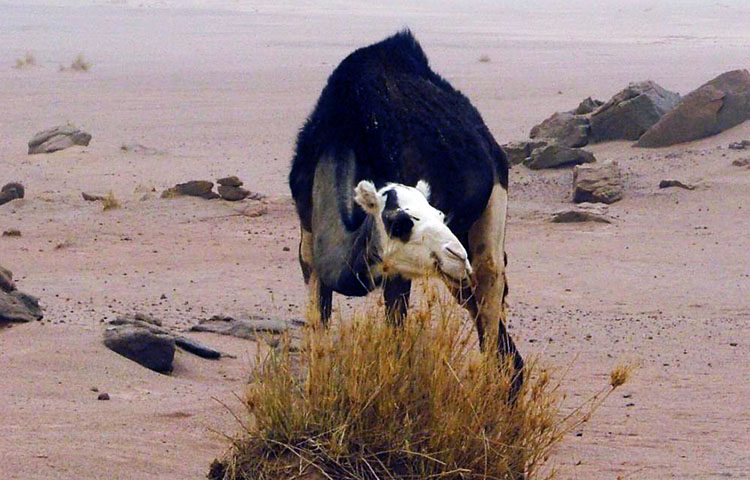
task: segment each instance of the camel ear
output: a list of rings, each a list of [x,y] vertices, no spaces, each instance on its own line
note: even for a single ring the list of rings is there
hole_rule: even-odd
[[[374,184],[371,181],[363,180],[356,186],[354,200],[367,212],[374,215],[379,215],[382,205],[382,200],[376,189]]]
[[[423,194],[428,201],[429,201],[431,192],[430,186],[429,186],[428,182],[422,179],[418,181],[415,187],[415,188]]]

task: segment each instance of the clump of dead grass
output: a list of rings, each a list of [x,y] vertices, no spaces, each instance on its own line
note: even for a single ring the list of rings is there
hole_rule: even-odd
[[[419,308],[412,310],[401,329],[387,326],[382,308],[370,309],[340,323],[337,329],[310,328],[298,358],[287,347],[270,353],[257,365],[243,400],[248,414],[236,416],[243,426],[242,436],[232,439],[231,449],[223,461],[212,464],[209,478],[231,480],[249,479],[270,480],[298,478],[312,473],[317,478],[357,480],[384,479],[518,479],[523,472],[527,479],[551,478],[555,471],[544,466],[550,454],[566,433],[579,426],[628,375],[613,372],[612,383],[581,406],[562,415],[560,384],[552,381],[549,372],[533,359],[526,362],[526,381],[513,406],[507,403],[511,381],[511,364],[499,361],[495,354],[479,352],[470,322],[462,320],[462,310],[432,289]]]
[[[67,67],[63,65],[60,65],[59,70],[61,72],[69,71],[84,72],[88,72],[91,68],[92,64],[86,61],[81,53],[71,62],[70,66]]]
[[[118,199],[117,199],[112,191],[109,191],[107,195],[99,199],[103,210],[115,209],[122,207]]]
[[[27,52],[24,56],[16,59],[16,63],[14,68],[19,69],[23,69],[23,68],[35,66],[37,64],[35,56],[31,52]]]

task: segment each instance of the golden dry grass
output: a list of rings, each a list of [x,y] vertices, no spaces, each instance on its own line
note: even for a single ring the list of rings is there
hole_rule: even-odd
[[[102,209],[106,211],[106,210],[120,208],[121,206],[120,202],[115,196],[112,191],[109,191],[107,195],[103,197],[99,200],[102,205]]]
[[[500,362],[493,353],[481,353],[476,347],[475,334],[459,308],[432,289],[426,294],[421,308],[413,309],[401,329],[387,326],[382,308],[372,308],[340,323],[336,330],[310,328],[298,358],[287,349],[276,350],[258,363],[244,398],[247,413],[236,416],[243,426],[243,433],[233,440],[226,458],[213,464],[208,478],[235,480],[246,479],[274,480],[298,478],[311,474],[323,479],[517,479],[524,472],[527,479],[551,478],[555,471],[545,464],[554,448],[569,431],[586,421],[608,394],[627,380],[626,368],[613,375],[612,382],[578,409],[562,415],[560,384],[552,381],[549,372],[533,359],[526,362],[526,381],[514,406],[507,403],[511,377],[510,363]]]

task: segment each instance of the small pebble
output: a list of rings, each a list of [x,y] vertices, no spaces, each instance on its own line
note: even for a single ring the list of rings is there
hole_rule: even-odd
[[[100,393],[97,398],[99,400],[110,400],[110,395],[109,397],[108,393],[104,392],[105,393]]]

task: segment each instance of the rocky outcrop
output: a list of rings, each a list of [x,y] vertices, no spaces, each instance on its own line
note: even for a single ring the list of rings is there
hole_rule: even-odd
[[[560,167],[578,165],[586,163],[592,163],[596,161],[594,155],[587,151],[558,144],[553,144],[535,149],[527,159],[523,162],[528,168],[533,169],[555,168]]]
[[[600,142],[610,140],[637,140],[651,127],[678,104],[680,98],[678,94],[667,90],[652,81],[631,84],[593,112],[590,117],[590,142]]]
[[[611,219],[608,215],[608,206],[600,203],[590,203],[584,202],[584,203],[558,211],[553,214],[551,220],[552,223],[575,223],[586,222],[611,223]]]
[[[502,146],[510,165],[514,165],[523,163],[530,156],[534,149],[548,145],[546,141],[514,141],[503,145]]]
[[[62,125],[46,130],[37,133],[28,143],[28,154],[50,153],[68,148],[74,145],[88,146],[92,137],[90,134],[70,125]]]
[[[44,318],[37,298],[31,295],[21,292],[17,290],[13,278],[12,272],[0,266],[0,322],[28,322]]]
[[[589,121],[586,117],[568,112],[557,112],[545,120],[541,124],[534,126],[531,130],[530,135],[530,139],[546,140],[550,143],[555,143],[569,147],[581,147],[588,144],[589,128]]]
[[[0,191],[0,205],[7,203],[13,200],[18,199],[24,198],[25,192],[23,185],[19,183],[14,182],[4,185]]]
[[[651,148],[662,147],[695,140],[717,134],[750,119],[750,73],[746,70],[735,70],[721,75],[703,85],[683,98],[677,107],[665,115],[642,136],[636,144],[640,147]]]
[[[598,202],[609,204],[621,199],[623,195],[622,175],[619,166],[618,162],[607,162],[601,165],[586,165],[576,166],[574,170],[574,187],[573,202],[577,203],[588,202],[594,203]]]
[[[149,329],[139,326],[125,324],[127,325],[109,326],[104,333],[104,344],[111,350],[150,369],[160,373],[168,373],[172,372],[175,349],[175,339],[168,335],[153,332]]]
[[[585,115],[593,112],[601,106],[605,102],[588,97],[581,102],[576,109],[572,110],[570,113],[578,115]]]

